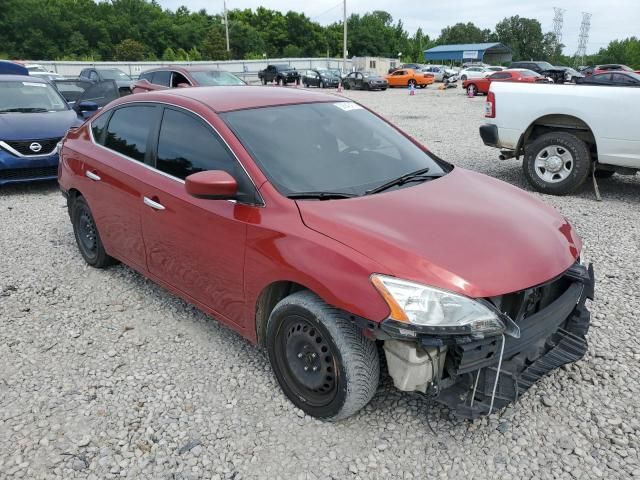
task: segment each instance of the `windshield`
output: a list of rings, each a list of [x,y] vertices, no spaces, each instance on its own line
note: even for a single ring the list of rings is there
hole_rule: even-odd
[[[523,77],[542,77],[538,73],[531,70],[526,70],[526,69],[520,71],[520,75]]]
[[[260,108],[235,111],[222,114],[223,118],[277,189],[284,195],[306,192],[337,192],[362,196],[367,191],[405,174],[426,168],[435,176],[442,175],[446,170],[426,153],[390,125],[362,107],[352,102],[318,103]]]
[[[10,111],[25,113],[68,110],[67,104],[57,91],[51,85],[47,83],[23,81],[2,81],[0,84],[0,113]]]
[[[321,75],[329,77],[337,76],[336,75],[333,71],[324,69],[319,69],[318,71],[320,74]]]
[[[364,78],[375,77],[379,76],[378,75],[378,74],[374,72],[364,71],[362,72],[361,72]]]
[[[100,70],[99,72],[102,78],[108,80],[132,80],[127,74],[122,71],[118,69],[107,69],[105,70]]]
[[[246,85],[246,83],[235,75],[225,71],[208,70],[206,71],[197,71],[191,72],[192,77],[194,78],[199,86],[223,86]]]
[[[536,65],[542,70],[551,70],[555,68],[549,63],[547,62],[536,62]]]

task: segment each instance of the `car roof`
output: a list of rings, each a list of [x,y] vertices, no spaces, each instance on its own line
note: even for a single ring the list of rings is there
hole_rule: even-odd
[[[43,83],[48,84],[49,82],[47,80],[40,77],[23,75],[0,75],[0,81],[28,81],[34,83]]]
[[[206,87],[171,89],[154,92],[154,100],[150,100],[150,93],[142,93],[130,95],[122,98],[128,101],[158,101],[175,102],[176,97],[182,97],[192,99],[205,105],[217,112],[221,112],[274,106],[326,102],[341,102],[350,100],[341,96],[292,88],[264,86],[214,86]]]
[[[196,65],[168,65],[163,67],[157,67],[150,69],[146,70],[141,73],[146,73],[158,71],[174,70],[180,72],[188,72],[211,71],[224,71],[214,66]]]

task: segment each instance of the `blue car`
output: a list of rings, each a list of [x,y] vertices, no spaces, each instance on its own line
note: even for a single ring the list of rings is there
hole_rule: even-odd
[[[57,175],[58,160],[57,145],[70,127],[78,127],[83,121],[83,115],[71,109],[58,90],[45,80],[30,76],[16,75],[0,75],[0,185],[13,183],[55,179]],[[98,108],[95,104],[87,109]]]

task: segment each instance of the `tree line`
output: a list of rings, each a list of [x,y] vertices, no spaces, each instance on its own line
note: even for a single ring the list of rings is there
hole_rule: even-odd
[[[224,16],[207,14],[205,10],[191,11],[183,6],[174,11],[164,9],[154,0],[0,0],[0,58],[43,60],[109,60],[136,61],[147,60],[186,61],[291,57],[342,57],[343,22],[323,26],[303,14],[291,11],[285,14],[262,7],[256,9],[230,10],[227,15],[230,41],[230,52],[226,47]],[[352,14],[347,18],[349,56],[378,56],[396,58],[400,52],[403,62],[424,61],[423,50],[440,44],[500,42],[512,48],[514,60],[547,60],[551,63],[573,65],[575,60],[562,55],[562,47],[551,32],[544,32],[539,20],[517,16],[505,18],[496,24],[494,29],[481,29],[472,23],[460,23],[445,27],[437,38],[431,38],[419,28],[412,36],[406,31],[401,20],[395,21],[386,11],[375,11],[364,14]],[[585,63],[624,63],[640,69],[640,40],[635,37],[613,41],[605,48],[586,59]]]

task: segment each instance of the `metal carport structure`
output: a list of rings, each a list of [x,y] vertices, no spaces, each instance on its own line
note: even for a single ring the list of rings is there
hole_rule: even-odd
[[[501,43],[496,42],[494,43],[460,44],[446,45],[441,45],[425,50],[424,55],[425,60],[429,62],[455,62],[459,63],[475,61],[493,64],[508,63],[512,61],[512,53],[511,49]]]

